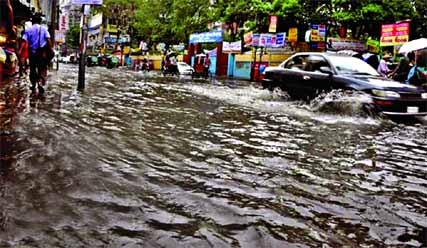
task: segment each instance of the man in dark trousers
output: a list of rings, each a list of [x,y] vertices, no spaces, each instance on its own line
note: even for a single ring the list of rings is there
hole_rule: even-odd
[[[42,17],[41,13],[36,13],[32,18],[32,25],[30,28],[26,29],[24,34],[23,39],[27,41],[29,45],[29,51],[30,75],[31,89],[34,94],[37,88],[39,94],[43,94],[44,90],[43,86],[45,85],[47,76],[47,68],[50,61],[45,61],[36,55],[36,50],[41,47],[43,47],[47,44],[51,46],[50,36],[49,32],[46,27],[41,25]]]

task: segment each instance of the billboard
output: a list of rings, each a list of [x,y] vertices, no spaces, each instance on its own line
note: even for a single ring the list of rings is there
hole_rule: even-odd
[[[385,24],[381,26],[381,33],[380,46],[391,46],[403,44],[409,41],[409,23],[407,22],[402,22],[404,23],[390,24]]]
[[[325,40],[326,34],[326,26],[324,25],[320,25],[314,24],[316,25],[311,25],[311,33],[310,40],[313,42],[320,42]]]
[[[103,0],[72,0],[72,4],[75,5],[101,5],[103,4]]]
[[[270,16],[269,20],[270,18],[269,31],[267,32],[273,33],[277,32],[276,31],[277,26],[278,18],[277,16]]]
[[[208,32],[191,34],[190,37],[189,42],[190,44],[199,43],[215,43],[222,42],[222,31],[211,31],[213,32]]]
[[[298,32],[297,28],[289,28],[288,37],[288,41],[291,42],[297,42],[298,38]]]

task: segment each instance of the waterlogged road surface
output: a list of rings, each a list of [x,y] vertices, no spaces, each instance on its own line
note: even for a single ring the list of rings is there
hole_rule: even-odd
[[[0,156],[0,247],[254,247],[420,247],[427,242],[427,151],[426,122],[401,124],[346,113],[354,104],[341,104],[344,113],[325,113],[314,111],[311,105],[286,101],[278,94],[271,94],[245,82],[193,82],[183,79],[179,80],[126,71],[88,68],[86,92],[76,94],[77,67],[63,66],[58,73],[52,72],[46,99],[27,100],[25,90],[16,84],[3,86],[0,96],[1,117]]]

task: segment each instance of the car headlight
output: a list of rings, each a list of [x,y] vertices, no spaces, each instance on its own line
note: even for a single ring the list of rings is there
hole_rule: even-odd
[[[427,99],[427,93],[422,93],[421,96],[422,99]]]
[[[373,92],[372,93],[377,96],[382,97],[389,97],[400,98],[400,94],[396,92],[392,91],[377,90],[375,89],[371,91]]]

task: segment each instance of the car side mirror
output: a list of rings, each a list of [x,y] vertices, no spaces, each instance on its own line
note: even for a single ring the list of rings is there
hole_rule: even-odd
[[[325,73],[331,76],[332,74],[333,76],[333,73],[330,67],[326,66],[322,66],[321,68],[320,66],[320,71],[323,73]]]

